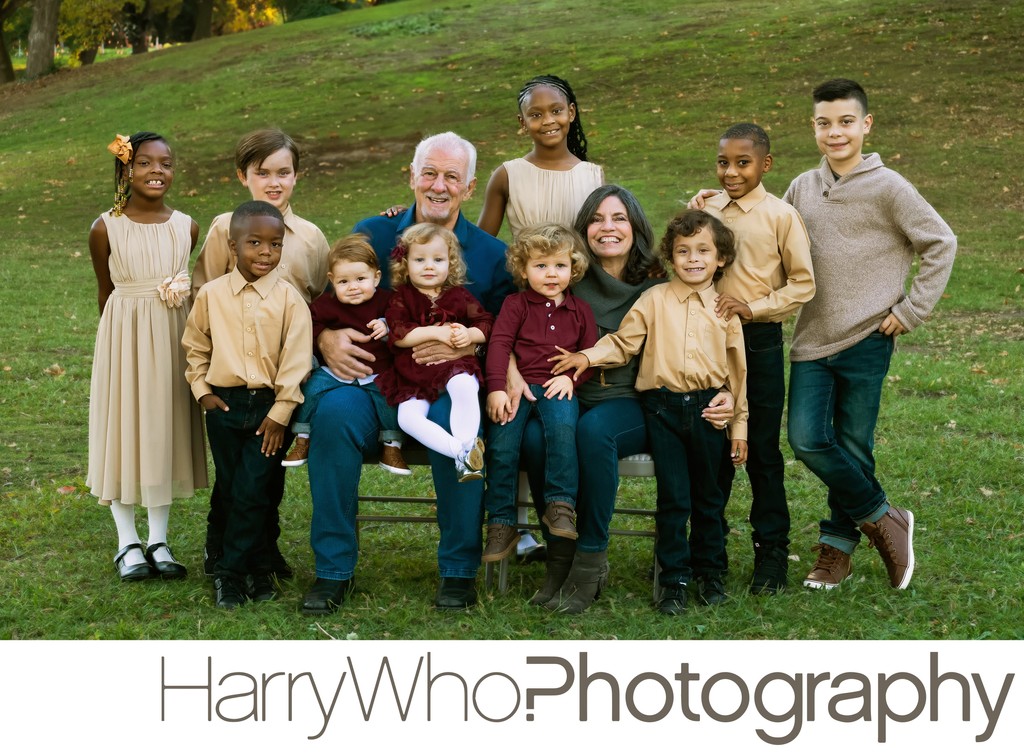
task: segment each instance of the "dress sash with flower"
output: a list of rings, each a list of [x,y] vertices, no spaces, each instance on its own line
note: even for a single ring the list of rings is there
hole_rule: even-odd
[[[138,224],[125,215],[103,214],[110,246],[109,271],[115,287],[106,304],[97,332],[90,392],[88,487],[101,502],[117,501],[154,507],[169,504],[173,498],[191,497],[196,489],[207,485],[206,461],[200,414],[184,376],[186,362],[181,340],[189,307],[188,265],[191,249],[191,218],[175,210],[165,223]]]
[[[455,374],[469,373],[482,382],[483,376],[479,360],[472,355],[430,366],[417,364],[413,358],[411,349],[392,345],[417,327],[459,322],[469,328],[478,327],[488,339],[495,319],[464,287],[449,288],[433,301],[409,283],[396,287],[386,314],[389,331],[389,339],[394,355],[393,369],[383,371],[377,378],[377,385],[389,403],[394,406],[414,397],[434,402]]]

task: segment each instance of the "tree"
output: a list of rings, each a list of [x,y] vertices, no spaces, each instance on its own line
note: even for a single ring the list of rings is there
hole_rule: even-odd
[[[0,84],[13,82],[15,79],[13,66],[3,33],[3,26],[27,0],[0,0]]]
[[[54,46],[57,40],[58,19],[62,0],[33,0],[33,13],[31,26],[28,38],[28,53],[25,76],[29,79],[33,79],[51,72],[54,61]]]
[[[213,24],[214,0],[197,0],[196,5],[195,26],[192,37],[192,41],[209,38],[212,34]]]

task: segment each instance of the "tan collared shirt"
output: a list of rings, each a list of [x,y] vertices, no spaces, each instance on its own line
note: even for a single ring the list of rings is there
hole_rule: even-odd
[[[656,286],[644,292],[625,316],[618,330],[603,337],[591,348],[581,351],[595,367],[622,365],[642,351],[636,389],[640,391],[664,388],[681,393],[709,389],[726,388],[734,395],[735,415],[730,428],[730,438],[747,440],[746,364],[742,328],[738,316],[726,321],[716,316],[714,309],[717,293],[713,285],[698,292],[674,278],[667,284]]]
[[[325,290],[327,283],[327,260],[330,248],[325,236],[316,225],[295,215],[290,206],[284,211],[285,232],[281,260],[278,269],[283,278],[293,284],[308,304]],[[233,270],[236,264],[235,256],[228,246],[231,212],[216,216],[212,223],[193,270],[192,280],[194,297],[202,285]]]
[[[723,278],[715,284],[719,292],[747,303],[753,315],[753,322],[781,322],[814,296],[815,288],[808,235],[801,216],[791,205],[769,193],[760,183],[757,188],[737,200],[731,200],[725,191],[706,200],[706,210],[722,220],[736,235],[737,257],[734,263],[725,269]]]
[[[197,400],[213,392],[212,387],[245,387],[249,389],[272,388],[277,400],[267,415],[279,424],[287,425],[294,408],[304,400],[299,386],[310,369],[312,357],[312,327],[309,309],[293,286],[285,282],[276,270],[253,283],[248,283],[236,269],[201,287],[187,321],[182,341],[188,363],[186,377]]]

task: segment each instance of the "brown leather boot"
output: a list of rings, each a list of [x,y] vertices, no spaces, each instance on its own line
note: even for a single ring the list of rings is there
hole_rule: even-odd
[[[543,605],[552,599],[559,591],[566,579],[572,566],[576,548],[576,541],[567,539],[557,538],[550,540],[547,544],[546,569],[546,577],[542,586],[530,600],[530,605]]]
[[[601,552],[593,553],[576,551],[571,570],[560,590],[544,605],[545,609],[567,614],[579,614],[588,609],[606,585],[609,571],[607,550]]]

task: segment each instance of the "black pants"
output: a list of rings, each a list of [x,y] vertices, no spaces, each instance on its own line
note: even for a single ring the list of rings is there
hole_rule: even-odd
[[[747,393],[749,412],[747,473],[751,483],[752,501],[749,519],[751,524],[753,541],[761,545],[788,548],[789,542],[790,520],[784,484],[784,461],[780,447],[780,431],[785,398],[785,385],[782,328],[781,323],[748,323],[743,326],[747,367]],[[727,445],[719,476],[719,484],[728,502],[735,472]],[[723,510],[722,525],[725,536],[730,531]]]

